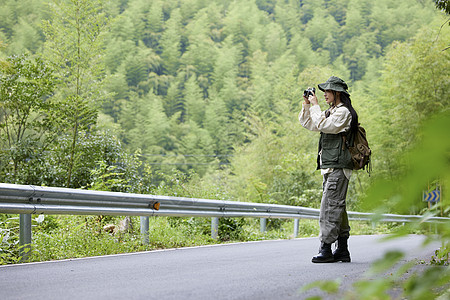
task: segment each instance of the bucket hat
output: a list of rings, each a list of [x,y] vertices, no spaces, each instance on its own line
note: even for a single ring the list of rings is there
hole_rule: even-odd
[[[348,87],[346,83],[341,79],[340,78],[335,76],[331,76],[325,83],[318,84],[319,89],[322,91],[328,90],[332,90],[342,92],[348,95],[349,95],[348,90],[347,92]]]

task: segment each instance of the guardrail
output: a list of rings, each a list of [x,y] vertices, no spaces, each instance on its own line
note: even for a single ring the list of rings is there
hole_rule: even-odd
[[[218,230],[218,217],[244,217],[261,218],[261,231],[265,231],[267,218],[277,218],[294,219],[294,236],[298,236],[298,219],[319,219],[319,209],[293,206],[257,203],[177,197],[154,195],[98,191],[25,185],[20,185],[0,183],[0,213],[20,214],[20,245],[26,245],[31,243],[31,214],[61,214],[135,216],[141,216],[141,232],[144,237],[144,242],[148,242],[148,235],[149,225],[148,217],[152,216],[207,217],[212,217],[211,233],[213,238],[217,238]],[[407,215],[383,214],[376,220],[390,222],[410,222],[420,220],[423,216]],[[348,216],[350,220],[372,221],[374,214],[349,211]],[[431,217],[424,222],[445,222],[450,220],[449,218]]]

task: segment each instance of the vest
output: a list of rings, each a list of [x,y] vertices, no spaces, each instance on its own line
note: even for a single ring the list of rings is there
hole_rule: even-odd
[[[344,143],[342,136],[342,134],[329,134],[321,132],[319,143],[319,154],[322,150],[321,158],[318,154],[317,161],[317,169],[336,168],[340,168],[353,169],[353,164],[350,152]],[[320,160],[321,159],[322,163],[320,166]]]

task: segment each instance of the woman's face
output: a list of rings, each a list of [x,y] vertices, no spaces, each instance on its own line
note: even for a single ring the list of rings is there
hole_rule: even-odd
[[[332,91],[333,90],[325,90],[324,95],[325,99],[327,104],[333,104],[335,99],[334,100],[334,95]]]

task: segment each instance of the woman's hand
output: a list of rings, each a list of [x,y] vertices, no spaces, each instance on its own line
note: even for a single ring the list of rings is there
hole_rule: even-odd
[[[308,98],[308,102],[312,104],[313,105],[318,105],[318,101],[316,95],[314,94],[311,95],[311,93]]]
[[[309,102],[308,97],[303,96],[304,102],[304,104],[310,104],[310,100]]]

